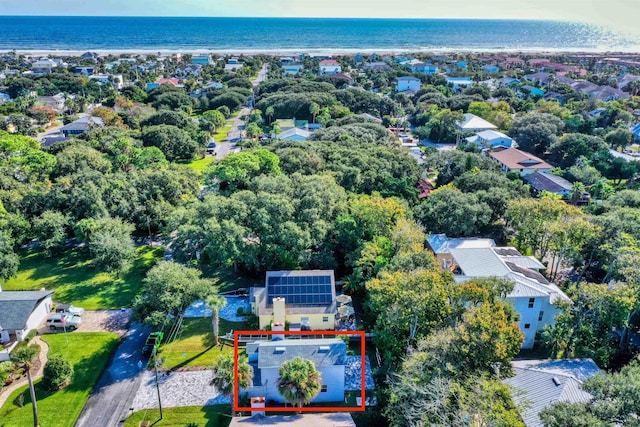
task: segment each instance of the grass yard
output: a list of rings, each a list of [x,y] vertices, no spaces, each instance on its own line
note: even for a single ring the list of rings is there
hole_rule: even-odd
[[[68,250],[61,255],[50,258],[45,257],[40,250],[25,250],[20,253],[21,264],[17,276],[3,283],[3,290],[37,290],[44,288],[56,291],[53,297],[56,302],[71,303],[89,310],[104,309],[117,309],[121,307],[130,307],[134,298],[140,291],[145,274],[156,262],[162,259],[164,248],[144,246],[137,248],[135,261],[129,271],[120,277],[107,273],[97,271],[92,267],[90,258],[81,249],[74,249]]]
[[[226,141],[228,133],[230,132],[232,125],[232,121],[228,120],[223,127],[217,130],[217,131],[213,136],[216,143]]]
[[[172,342],[162,345],[159,352],[159,357],[162,358],[162,368],[179,368],[187,366],[212,366],[221,353],[233,352],[233,347],[228,345],[214,347],[211,320],[212,319],[208,318],[192,318],[184,319],[182,330],[177,339]],[[240,330],[245,323],[230,322],[220,318],[220,335],[223,335],[231,330]]]
[[[73,364],[74,374],[71,382],[65,389],[55,392],[46,391],[41,385],[40,381],[36,381],[35,385],[40,423],[42,427],[72,427],[83,408],[94,386],[119,340],[115,334],[107,333],[76,333],[63,334],[46,335],[41,338],[50,345],[50,354],[61,354]],[[0,427],[21,427],[33,425],[31,401],[27,385],[14,392],[0,410]],[[24,406],[21,408],[14,403],[19,394],[24,394]]]
[[[163,411],[163,420],[155,422],[159,417],[159,409],[153,409],[146,411],[140,411],[133,414],[125,421],[124,427],[139,427],[140,421],[148,421],[155,427],[183,427],[192,423],[200,427],[227,427],[230,423],[230,405],[211,405],[213,406],[195,407],[185,407],[165,408]]]
[[[197,159],[185,164],[188,166],[198,173],[202,173],[205,169],[208,166],[214,162],[216,158],[211,156],[207,156],[207,157],[201,159]]]

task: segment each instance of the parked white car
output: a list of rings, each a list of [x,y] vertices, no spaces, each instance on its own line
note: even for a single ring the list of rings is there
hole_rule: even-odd
[[[78,328],[81,324],[82,320],[79,316],[75,316],[68,313],[58,313],[50,315],[47,319],[46,324],[49,329],[54,330],[61,328],[65,328],[72,331]]]
[[[80,307],[77,307],[73,305],[66,304],[62,304],[58,303],[60,304],[56,304],[56,313],[68,313],[74,316],[80,316],[80,317],[85,313],[85,309]]]

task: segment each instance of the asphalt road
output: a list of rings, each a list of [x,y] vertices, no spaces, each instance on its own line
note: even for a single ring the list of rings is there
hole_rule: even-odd
[[[138,363],[141,359],[141,349],[150,331],[149,329],[140,324],[132,324],[123,341],[119,346],[95,387],[74,427],[118,427],[129,414],[129,410],[142,380],[142,371],[138,367]],[[142,360],[145,367],[147,360]]]

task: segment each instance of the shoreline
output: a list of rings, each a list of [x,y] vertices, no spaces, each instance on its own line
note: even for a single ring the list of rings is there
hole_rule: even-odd
[[[18,54],[29,56],[79,56],[88,51],[97,53],[101,56],[116,55],[156,55],[187,54],[250,55],[258,55],[281,56],[297,54],[306,54],[310,56],[346,56],[360,54],[370,55],[375,53],[380,55],[417,54],[498,54],[521,55],[573,55],[577,54],[588,55],[640,55],[640,47],[630,48],[590,49],[579,48],[571,49],[560,49],[536,47],[528,48],[437,48],[433,47],[417,48],[333,48],[287,48],[275,49],[253,48],[236,48],[215,49],[181,47],[173,48],[128,48],[96,49],[92,48],[80,49],[12,49],[0,47],[0,55],[15,51]]]

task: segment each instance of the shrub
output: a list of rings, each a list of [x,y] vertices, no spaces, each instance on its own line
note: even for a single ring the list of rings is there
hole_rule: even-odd
[[[50,390],[57,390],[65,386],[71,378],[73,374],[73,365],[61,355],[52,355],[49,359],[44,369],[43,378],[42,382],[45,387]]]
[[[29,342],[36,336],[38,335],[38,331],[37,329],[33,329],[26,335],[24,341]]]

